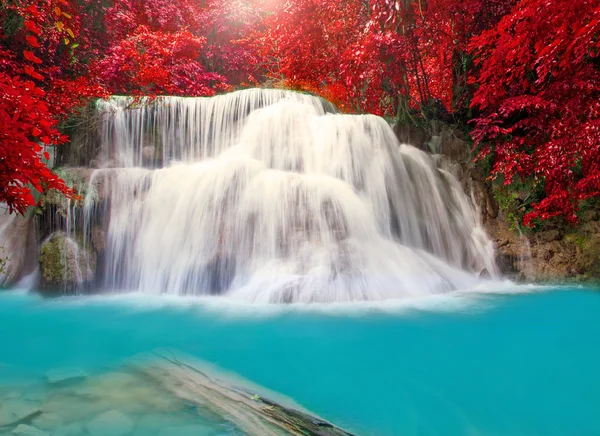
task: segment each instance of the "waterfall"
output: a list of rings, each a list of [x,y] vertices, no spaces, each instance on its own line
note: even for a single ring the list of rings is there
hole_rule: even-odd
[[[477,216],[455,177],[437,167],[430,157],[412,146],[399,144],[386,120],[372,115],[342,115],[322,99],[289,91],[252,89],[210,98],[161,97],[152,101],[118,96],[98,103],[97,110],[103,121],[99,126],[100,154],[97,159],[102,168],[93,174],[85,203],[84,225],[88,237],[99,215],[105,229],[103,287],[111,289],[182,295],[222,295],[248,302],[327,302],[384,299],[444,292],[472,287],[483,267],[494,272],[493,247],[478,224]]]

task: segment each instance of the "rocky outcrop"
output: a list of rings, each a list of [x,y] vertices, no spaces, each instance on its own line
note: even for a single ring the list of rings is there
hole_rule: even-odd
[[[84,289],[96,279],[96,271],[103,271],[103,256],[105,241],[105,232],[103,214],[106,208],[108,195],[107,190],[115,170],[97,170],[79,167],[56,169],[57,174],[79,194],[71,200],[53,190],[46,192],[38,198],[38,207],[30,209],[26,217],[0,212],[0,287],[22,286],[26,288],[33,288],[52,293],[72,293]],[[89,225],[84,232],[83,227],[72,224],[86,221]]]
[[[23,217],[6,213],[0,216],[0,287],[4,286],[8,287],[16,284],[19,280],[35,271],[36,265],[37,238],[33,219],[31,216]]]
[[[553,228],[530,234],[525,238],[529,248],[528,262],[523,265],[512,265],[511,268],[518,270],[518,277],[526,280],[545,283],[578,282],[600,282],[600,221],[594,220],[582,222],[575,228]],[[508,239],[501,239],[497,249],[498,256],[508,257],[515,247],[519,247],[519,243],[510,242],[502,244]]]
[[[517,231],[511,229],[501,215],[498,219],[486,222],[486,230],[495,242],[497,262],[504,275],[522,281],[546,283],[581,282],[600,282],[600,221],[595,220],[583,222],[576,228],[552,228],[521,236]]]
[[[54,293],[74,293],[81,290],[88,284],[94,280],[96,267],[96,256],[89,249],[85,249],[76,241],[69,237],[63,232],[56,232],[42,244],[39,257],[40,275],[40,287],[42,291]]]
[[[548,225],[542,230],[534,232],[527,229],[520,230],[511,217],[499,206],[494,188],[481,166],[472,162],[471,144],[462,132],[452,126],[435,120],[427,129],[407,125],[395,126],[395,131],[400,141],[411,143],[426,151],[439,155],[436,160],[439,167],[452,172],[462,183],[466,193],[470,193],[480,213],[482,223],[495,246],[497,265],[502,275],[516,281],[549,283],[600,282],[600,210],[588,210],[575,228],[564,224]]]
[[[412,124],[395,124],[393,128],[400,142],[412,145],[424,151],[436,154],[440,154],[448,157],[458,162],[470,160],[472,145],[467,135],[453,126],[438,120],[429,121],[427,128],[419,127]]]

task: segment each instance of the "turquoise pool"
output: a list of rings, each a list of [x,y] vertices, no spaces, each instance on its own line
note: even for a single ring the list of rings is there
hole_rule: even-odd
[[[49,371],[76,367],[91,374],[110,371],[137,354],[166,346],[187,353],[290,398],[307,409],[358,435],[486,435],[592,436],[600,434],[600,293],[590,289],[519,289],[509,286],[512,293],[465,294],[394,303],[317,306],[246,306],[230,304],[223,300],[149,299],[145,296],[91,297],[44,300],[34,295],[15,292],[0,293],[0,387],[29,389]]]

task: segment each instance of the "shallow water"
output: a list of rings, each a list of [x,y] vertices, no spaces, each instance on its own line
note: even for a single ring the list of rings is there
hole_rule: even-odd
[[[105,377],[137,354],[167,347],[182,351],[288,397],[314,413],[356,434],[391,435],[600,435],[600,376],[600,350],[597,345],[600,334],[600,294],[589,289],[526,289],[508,285],[508,293],[486,292],[391,302],[311,306],[263,306],[232,304],[223,299],[194,300],[152,298],[136,295],[47,300],[13,291],[0,295],[0,395],[15,389],[34,391],[41,388],[46,372],[63,368],[75,368]],[[193,422],[185,410],[176,409],[168,419]],[[215,423],[216,435],[230,432],[223,423]],[[135,415],[138,434],[156,434],[140,427],[139,415]]]

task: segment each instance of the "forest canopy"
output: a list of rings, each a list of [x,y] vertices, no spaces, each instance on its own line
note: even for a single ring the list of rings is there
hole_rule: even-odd
[[[254,86],[289,88],[320,95],[336,104],[343,112],[376,114],[404,123],[416,123],[434,116],[466,127],[472,137],[477,159],[491,163],[489,176],[508,186],[519,183],[538,193],[523,217],[527,225],[558,216],[575,223],[581,202],[600,195],[600,4],[594,0],[107,0],[2,0],[0,11],[0,201],[7,203],[11,211],[22,213],[36,202],[31,192],[55,189],[68,196],[74,193],[44,164],[49,158],[48,147],[59,146],[69,140],[63,127],[76,112],[92,100],[112,94],[206,96]]]

